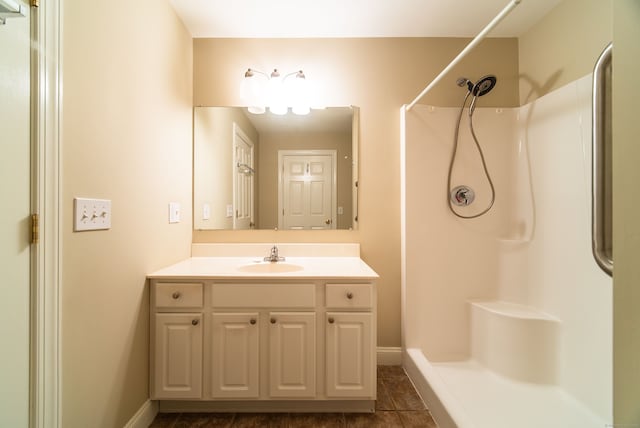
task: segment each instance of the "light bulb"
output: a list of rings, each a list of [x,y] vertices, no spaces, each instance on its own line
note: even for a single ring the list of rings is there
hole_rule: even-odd
[[[295,77],[290,83],[289,92],[292,108],[292,112],[297,115],[304,115],[309,114],[310,110],[309,101],[309,92],[306,77],[301,69],[295,76]]]
[[[245,76],[241,84],[240,95],[243,103],[249,106],[248,111],[254,114],[261,114],[265,112],[264,91],[265,93],[264,82],[264,73],[258,72],[249,68],[245,74]]]

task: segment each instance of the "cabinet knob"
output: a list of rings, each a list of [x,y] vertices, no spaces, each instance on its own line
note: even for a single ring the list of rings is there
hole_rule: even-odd
[[[351,292],[347,292],[346,296],[348,299],[352,299],[353,297],[353,293]]]
[[[328,320],[329,323],[332,324],[336,321],[334,319],[333,317],[329,317]]]
[[[199,324],[199,320],[197,319],[193,319],[192,322],[191,322],[193,326],[197,326]]]
[[[271,324],[274,324],[278,321],[274,318],[271,318],[270,320]]]
[[[255,320],[257,319],[254,318],[250,319],[250,323],[251,325],[255,325],[257,321]]]
[[[179,291],[175,291],[172,295],[172,298],[175,299],[179,299],[181,297],[181,293]]]

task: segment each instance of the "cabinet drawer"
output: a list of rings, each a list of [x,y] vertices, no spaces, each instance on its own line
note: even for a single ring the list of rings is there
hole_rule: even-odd
[[[203,306],[203,283],[155,283],[155,306],[158,308],[199,308]]]
[[[373,295],[372,284],[327,284],[325,290],[326,296],[326,306],[333,308],[371,308],[373,303]]]
[[[220,283],[212,285],[212,297],[211,304],[213,307],[274,308],[279,308],[283,307],[292,308],[299,308],[303,307],[307,308],[315,306],[315,284],[311,283],[301,284],[254,284],[234,283],[230,284]]]

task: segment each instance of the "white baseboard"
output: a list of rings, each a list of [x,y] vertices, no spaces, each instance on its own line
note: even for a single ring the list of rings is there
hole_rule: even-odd
[[[147,400],[133,416],[127,423],[123,428],[148,428],[151,424],[155,418],[158,413],[159,409],[158,402],[156,401]]]
[[[377,347],[377,365],[402,365],[402,347]]]

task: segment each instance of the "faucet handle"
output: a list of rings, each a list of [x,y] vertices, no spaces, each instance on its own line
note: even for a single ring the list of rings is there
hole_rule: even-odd
[[[279,257],[279,253],[277,245],[273,245],[271,248],[269,256],[265,257],[264,260],[267,261],[273,262],[284,261],[284,257]]]

